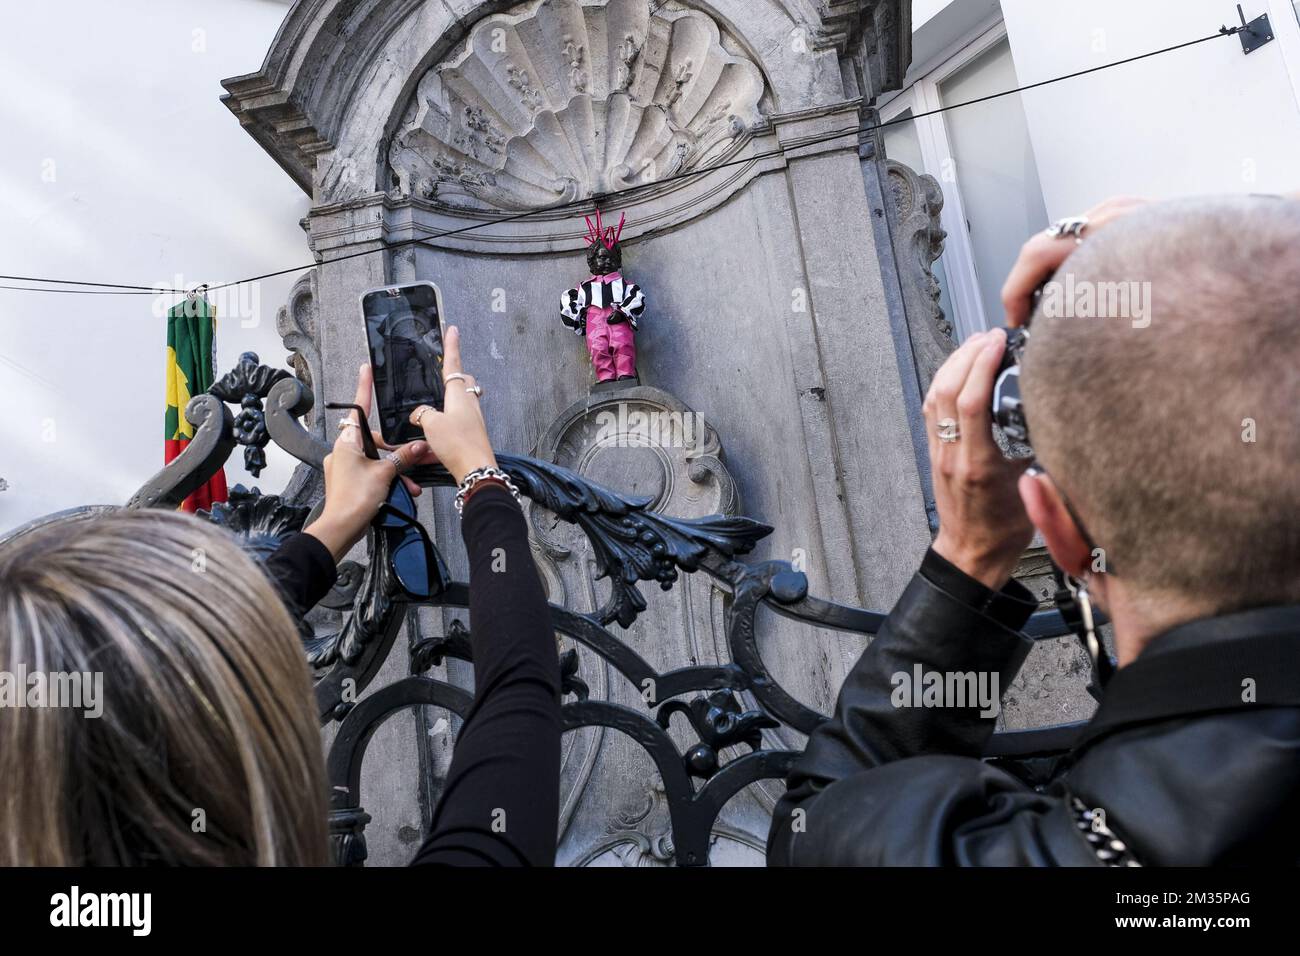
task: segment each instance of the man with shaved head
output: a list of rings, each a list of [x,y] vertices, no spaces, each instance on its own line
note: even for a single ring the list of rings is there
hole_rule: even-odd
[[[972,337],[937,374],[925,404],[940,530],[916,577],[843,685],[835,716],[812,734],[775,812],[768,861],[777,865],[1169,865],[1296,864],[1300,859],[1300,419],[1300,200],[1277,197],[1232,197],[1151,204],[1117,199],[1028,242],[1003,292],[1010,326],[1030,326],[1019,368],[1032,465],[1004,458],[992,436],[992,397],[1008,342],[1003,330]],[[1077,610],[1103,609],[1113,625],[1114,673],[1102,648],[1097,673],[1105,679],[1099,708],[1066,754],[1032,786],[982,760],[997,711],[971,689],[1009,685],[1032,645],[1021,632],[1036,602],[1011,576],[1035,529],[1078,594]]]

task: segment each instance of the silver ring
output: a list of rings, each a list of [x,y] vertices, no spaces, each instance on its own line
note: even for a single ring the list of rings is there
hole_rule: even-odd
[[[430,411],[434,410],[431,405],[423,405],[418,407],[413,415],[412,423],[418,427],[422,427],[422,418]]]
[[[942,443],[954,443],[960,440],[960,430],[957,422],[950,418],[945,418],[937,423],[936,430],[937,436]]]
[[[401,472],[403,464],[400,453],[394,451],[388,451],[383,456],[384,459],[394,464],[395,470]]]
[[[483,390],[481,386],[476,384],[474,386],[466,388],[466,393],[475,395],[477,397],[481,397]]]
[[[451,373],[444,378],[444,385],[458,380],[462,381],[466,380],[468,376],[464,373]]]
[[[341,419],[338,423],[338,427],[340,431],[349,427],[356,428],[360,428],[357,422],[349,417]]]
[[[1090,224],[1089,218],[1082,216],[1075,216],[1061,219],[1055,222],[1046,230],[1045,234],[1048,238],[1057,239],[1068,237],[1074,238],[1077,244],[1083,244],[1083,233]]]

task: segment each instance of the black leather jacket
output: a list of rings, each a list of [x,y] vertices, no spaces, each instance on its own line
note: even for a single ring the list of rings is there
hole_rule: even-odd
[[[834,717],[814,732],[788,778],[788,792],[776,808],[768,845],[769,865],[1087,866],[1105,862],[1150,865],[1297,864],[1300,850],[1300,606],[1265,608],[1184,624],[1154,639],[1139,657],[1112,678],[1098,711],[1072,750],[1036,788],[980,759],[995,723],[974,709],[894,707],[891,676],[920,664],[929,672],[996,672],[1004,689],[1015,676],[1031,645],[1018,631],[1034,608],[1028,592],[1014,582],[996,596],[932,552],[844,683]],[[1085,838],[1093,829],[1084,811],[1102,810],[1110,836]],[[1098,854],[1113,838],[1126,845],[1126,852]]]

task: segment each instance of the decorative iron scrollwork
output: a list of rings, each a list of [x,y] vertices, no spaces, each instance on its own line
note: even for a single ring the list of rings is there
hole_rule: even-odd
[[[266,466],[265,447],[270,439],[266,425],[263,402],[275,384],[284,379],[292,377],[289,371],[262,366],[256,353],[246,352],[241,355],[237,366],[214,384],[208,391],[226,403],[240,403],[241,411],[232,421],[234,440],[245,448],[245,464],[248,471],[257,478]]]
[[[571,649],[561,654],[560,658],[561,680],[561,696],[574,696],[581,701],[589,700],[590,692],[589,686],[578,675],[580,661],[576,650]]]
[[[684,756],[684,765],[690,775],[708,780],[719,770],[719,753],[723,748],[743,743],[753,751],[761,749],[761,730],[779,727],[779,723],[760,711],[742,711],[739,702],[732,692],[720,689],[707,697],[698,697],[689,702],[671,701],[660,708],[657,718],[659,725],[667,731],[673,713],[685,714],[702,742],[690,748]]]
[[[669,590],[678,579],[679,569],[693,574],[711,552],[729,558],[749,553],[773,529],[749,518],[720,516],[697,519],[678,519],[647,510],[652,498],[627,497],[595,484],[558,465],[519,456],[500,455],[499,464],[530,499],[583,530],[592,544],[598,572],[597,579],[609,578],[612,586],[608,602],[594,615],[604,626],[614,622],[629,628],[647,605],[636,584],[641,581],[657,581],[663,590]]]
[[[412,674],[420,674],[442,664],[445,658],[450,657],[471,662],[473,658],[469,631],[459,619],[453,620],[446,635],[420,640],[412,646],[410,652]]]
[[[271,555],[289,535],[301,530],[310,512],[308,508],[291,504],[274,495],[264,495],[255,486],[251,491],[242,485],[237,485],[229,492],[227,501],[213,504],[210,512],[199,512],[204,517],[243,539],[243,547],[263,560]]]

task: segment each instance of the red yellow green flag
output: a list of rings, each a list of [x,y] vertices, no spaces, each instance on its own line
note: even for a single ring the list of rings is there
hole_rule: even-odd
[[[188,297],[168,312],[166,375],[165,462],[170,462],[180,455],[194,435],[193,426],[184,418],[184,411],[192,396],[205,392],[213,385],[215,371],[214,341],[216,310],[202,294],[192,298]],[[210,509],[213,503],[227,501],[227,488],[224,470],[219,470],[206,484],[186,498],[180,507],[187,512]]]

